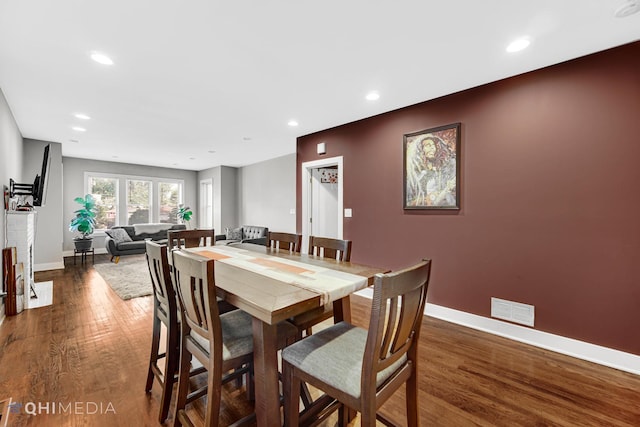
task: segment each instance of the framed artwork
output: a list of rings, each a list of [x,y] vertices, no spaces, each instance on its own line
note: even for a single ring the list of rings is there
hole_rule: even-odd
[[[460,145],[460,122],[404,135],[403,153],[404,165],[404,209],[459,209],[460,191],[460,169],[459,165]]]

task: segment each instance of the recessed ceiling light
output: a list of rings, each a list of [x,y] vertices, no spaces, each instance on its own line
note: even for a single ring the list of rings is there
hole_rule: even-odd
[[[245,141],[250,141],[253,139],[250,137],[243,137],[242,140]]]
[[[208,150],[208,153],[213,154],[217,152],[214,150]]]
[[[91,59],[101,64],[106,65],[113,65],[113,60],[108,56],[102,53],[98,52],[92,52],[91,55]]]
[[[628,0],[621,6],[617,8],[614,14],[615,17],[622,18],[632,15],[640,11],[640,0]]]
[[[294,127],[298,126],[298,122],[294,120],[290,120],[288,123],[289,126]]]
[[[193,157],[189,157],[189,160],[194,160],[197,158]]]
[[[510,53],[514,53],[522,50],[526,48],[530,45],[531,41],[527,38],[521,38],[517,39],[512,42],[507,46],[506,51]]]
[[[75,117],[82,120],[89,120],[90,118],[91,117],[87,115],[82,113],[78,113],[74,114],[74,118]]]
[[[366,95],[366,99],[370,101],[374,101],[379,99],[380,97],[379,93],[377,92],[371,92]]]
[[[74,126],[71,128],[75,131],[80,132],[85,132],[86,130],[87,129],[78,126]]]
[[[112,158],[116,159],[120,157],[116,155],[114,155],[113,154]]]
[[[75,139],[69,139],[69,142],[75,143],[79,143],[79,140]]]

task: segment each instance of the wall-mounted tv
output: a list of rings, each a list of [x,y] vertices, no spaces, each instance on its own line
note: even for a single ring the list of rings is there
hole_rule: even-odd
[[[50,143],[44,149],[43,160],[40,174],[36,176],[32,184],[15,183],[13,179],[10,179],[10,197],[12,198],[16,196],[32,196],[33,200],[33,206],[44,206],[46,202],[46,198],[50,169],[51,156],[50,151]]]

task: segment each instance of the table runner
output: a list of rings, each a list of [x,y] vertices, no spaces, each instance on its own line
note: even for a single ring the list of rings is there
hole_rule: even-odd
[[[302,288],[321,294],[321,304],[326,304],[344,297],[367,286],[367,278],[352,274],[338,271],[327,268],[269,255],[231,246],[213,246],[209,247],[189,248],[189,250],[211,259],[250,271]]]

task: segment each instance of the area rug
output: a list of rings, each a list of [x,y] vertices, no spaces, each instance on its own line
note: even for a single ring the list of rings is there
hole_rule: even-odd
[[[94,268],[108,285],[112,288],[121,299],[126,300],[138,297],[147,296],[152,294],[152,286],[147,263],[144,257],[127,258],[122,257],[119,263],[107,263],[95,264]]]

